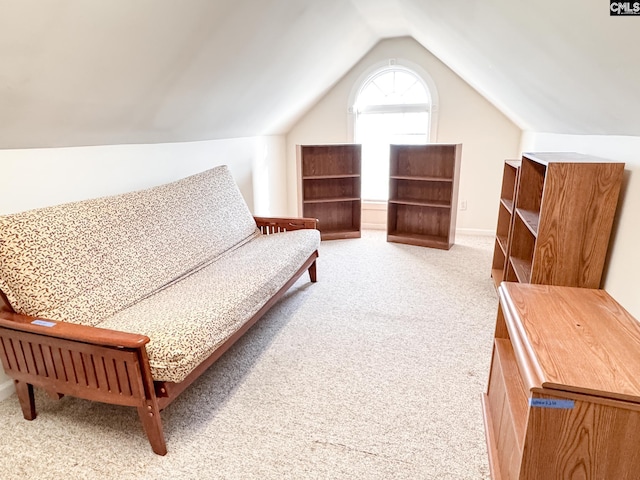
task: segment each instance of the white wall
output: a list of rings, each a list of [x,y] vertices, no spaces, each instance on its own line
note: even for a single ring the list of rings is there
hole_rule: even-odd
[[[637,243],[640,238],[640,224],[638,212],[640,212],[640,137],[609,136],[564,135],[524,132],[522,142],[522,151],[569,151],[593,155],[612,160],[626,162],[625,177],[612,237],[607,265],[602,286],[633,315],[640,320],[640,296],[638,292],[640,288],[640,250]]]
[[[183,143],[35,149],[0,150],[0,173],[2,180],[0,191],[0,214],[7,214],[35,208],[94,197],[116,194],[166,183],[223,164],[227,164],[252,212],[258,215],[282,215],[286,210],[285,138],[273,136]],[[6,376],[0,372],[0,400],[13,392],[12,384]]]
[[[352,89],[359,79],[370,67],[390,59],[402,59],[417,65],[430,75],[436,87],[439,100],[437,135],[432,141],[443,143],[463,143],[459,201],[467,201],[467,211],[457,211],[457,229],[486,232],[495,231],[503,161],[507,158],[518,158],[521,130],[446,66],[413,39],[405,37],[381,41],[349,72],[294,126],[287,136],[287,165],[289,196],[288,212],[293,215],[298,213],[298,200],[295,144],[315,144],[352,142],[349,126],[348,101]]]
[[[281,213],[286,207],[286,195],[284,191],[284,138],[274,136],[180,143],[32,149],[0,150],[0,169],[4,184],[0,192],[0,215],[50,205],[100,196],[115,194],[157,185],[188,176],[220,164],[228,164],[237,183],[250,208],[257,214]]]

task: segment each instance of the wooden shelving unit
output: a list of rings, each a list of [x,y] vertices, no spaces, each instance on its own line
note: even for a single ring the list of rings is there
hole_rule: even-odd
[[[599,288],[623,176],[624,163],[612,162],[600,158],[574,153],[525,153],[522,158],[515,188],[511,190],[515,166],[506,162],[492,269],[492,276],[497,286],[501,281],[595,288]],[[506,229],[508,243],[503,244]],[[513,191],[513,205],[508,191]]]
[[[512,231],[514,207],[518,183],[518,177],[521,163],[520,160],[505,160],[503,170],[503,175],[497,224],[492,267],[492,277],[496,285],[503,281],[506,268],[507,260],[509,256],[510,236]]]
[[[322,240],[357,238],[361,236],[361,146],[356,144],[334,145],[297,145],[298,168],[300,173],[301,211],[303,216],[317,218]]]
[[[491,477],[495,480],[588,479],[626,479],[637,478],[640,466],[636,440],[640,441],[640,329],[637,320],[630,315],[610,296],[602,290],[556,286],[503,283],[498,290],[500,300],[496,325],[495,338],[487,391],[482,400]]]
[[[388,206],[388,226],[387,241],[444,249],[448,249],[454,244],[461,150],[461,144],[431,144],[427,145],[390,145],[390,186]]]

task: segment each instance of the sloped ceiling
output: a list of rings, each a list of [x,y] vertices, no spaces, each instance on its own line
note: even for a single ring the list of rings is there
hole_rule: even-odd
[[[640,17],[610,17],[606,1],[547,0],[193,0],[0,0],[0,148],[16,148],[186,141],[286,133],[293,123],[382,38],[410,35],[449,66],[525,130],[558,133],[640,135],[640,56],[635,52],[640,39]]]

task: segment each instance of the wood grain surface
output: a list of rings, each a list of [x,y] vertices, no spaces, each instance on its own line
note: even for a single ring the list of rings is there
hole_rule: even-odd
[[[636,402],[640,402],[640,324],[608,294],[602,290],[503,283],[500,288],[512,316],[517,317],[522,328],[518,335],[531,355],[531,360],[541,375],[541,387],[557,389],[603,396]],[[510,328],[510,334],[513,339],[514,333]]]

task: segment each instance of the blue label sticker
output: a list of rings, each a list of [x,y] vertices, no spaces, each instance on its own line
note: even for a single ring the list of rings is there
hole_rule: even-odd
[[[531,407],[547,408],[562,409],[573,409],[575,404],[574,400],[543,399],[541,398],[531,398],[529,402]]]
[[[52,327],[56,325],[56,322],[49,321],[36,319],[37,320],[34,320],[30,323],[32,324],[45,327]]]

